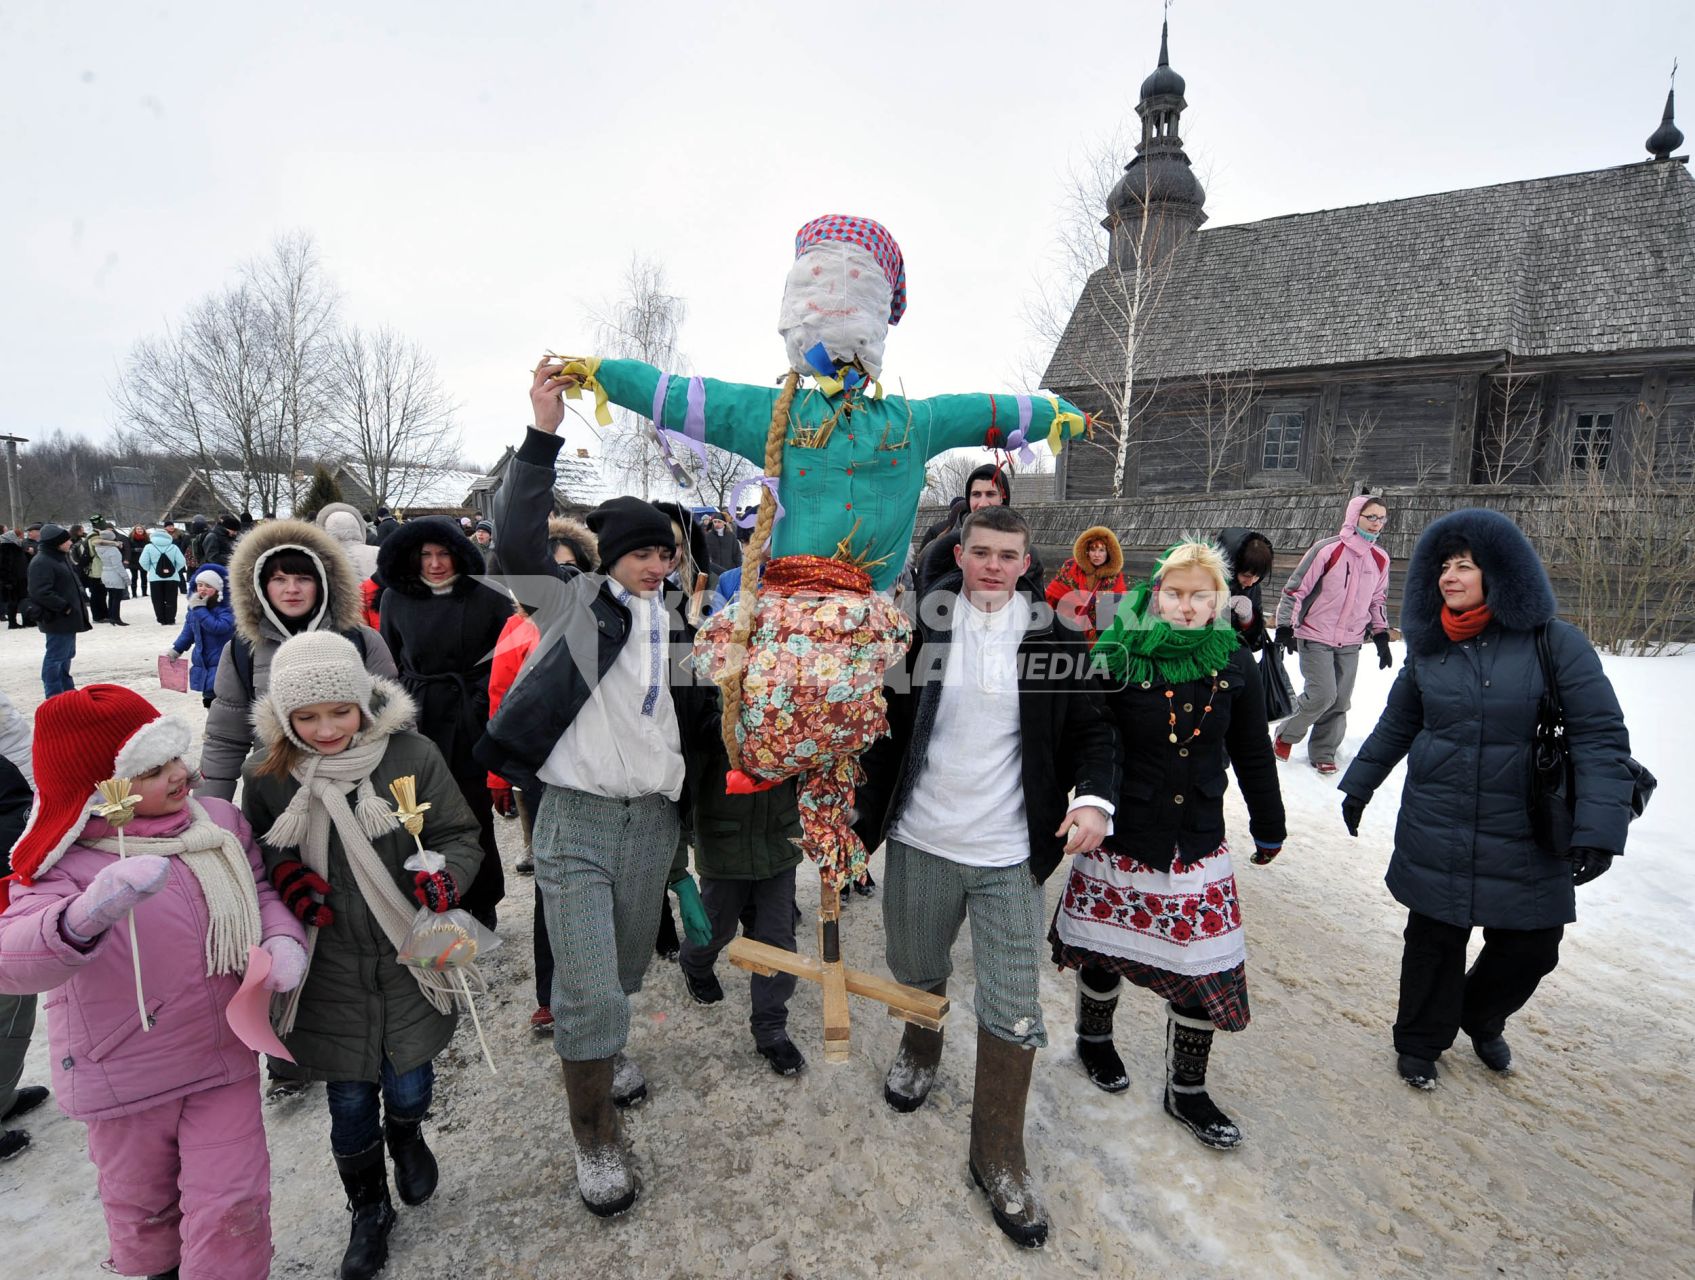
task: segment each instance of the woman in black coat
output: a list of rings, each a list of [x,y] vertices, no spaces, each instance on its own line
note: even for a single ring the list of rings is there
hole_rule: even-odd
[[[1513,1060],[1502,1029],[1556,964],[1564,925],[1575,919],[1575,886],[1603,873],[1624,847],[1632,794],[1628,735],[1617,699],[1592,647],[1578,630],[1556,618],[1553,594],[1541,562],[1523,533],[1505,516],[1486,510],[1463,510],[1438,519],[1422,534],[1409,567],[1402,615],[1408,655],[1381,718],[1341,782],[1344,821],[1355,836],[1367,801],[1404,756],[1409,763],[1386,883],[1409,913],[1394,1038],[1401,1077],[1422,1090],[1436,1086],[1436,1061],[1463,1028],[1484,1065],[1504,1074]],[[1536,638],[1545,627],[1575,770],[1575,827],[1569,861],[1539,848],[1530,831],[1530,750],[1544,681]],[[1466,945],[1474,925],[1483,927],[1485,944],[1469,974],[1465,969]]]
[[[497,905],[504,895],[504,877],[494,833],[492,801],[487,784],[487,770],[476,762],[472,753],[489,720],[488,682],[496,645],[512,609],[509,596],[477,580],[484,571],[484,555],[453,521],[434,516],[401,525],[379,548],[377,577],[384,587],[379,631],[393,654],[401,682],[419,706],[419,732],[436,742],[477,821],[485,855],[475,880],[463,896],[462,906],[490,929],[495,927]]]
[[[1249,1023],[1242,916],[1222,814],[1227,764],[1232,765],[1250,815],[1255,864],[1266,865],[1278,855],[1285,837],[1285,817],[1257,669],[1223,613],[1228,595],[1225,566],[1217,547],[1184,541],[1162,555],[1151,580],[1133,588],[1091,652],[1113,681],[1105,702],[1121,739],[1124,766],[1111,834],[1098,852],[1077,854],[1050,934],[1056,964],[1078,970],[1078,1055],[1095,1085],[1116,1093],[1129,1083],[1112,1041],[1113,1014],[1125,979],[1168,1001],[1166,1111],[1208,1146],[1225,1150],[1241,1143],[1240,1129],[1209,1099],[1205,1077],[1215,1028],[1238,1031]]]

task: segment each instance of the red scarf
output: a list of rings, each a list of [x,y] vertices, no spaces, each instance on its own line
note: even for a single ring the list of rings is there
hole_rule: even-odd
[[[1470,610],[1457,613],[1444,605],[1440,615],[1442,626],[1449,639],[1456,643],[1473,638],[1480,634],[1493,619],[1492,609],[1485,603]]]

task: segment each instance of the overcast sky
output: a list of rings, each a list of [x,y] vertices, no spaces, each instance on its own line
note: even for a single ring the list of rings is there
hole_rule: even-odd
[[[825,211],[866,214],[888,225],[908,261],[910,310],[889,341],[885,381],[913,394],[1010,388],[1027,338],[1020,307],[1050,253],[1064,177],[1074,160],[1129,114],[1158,50],[1159,0],[800,5],[789,3],[233,3],[5,1],[0,21],[0,432],[101,434],[112,428],[111,390],[129,346],[227,282],[280,231],[310,231],[353,322],[393,325],[432,352],[460,409],[467,456],[487,464],[527,421],[528,370],[541,349],[588,349],[591,309],[612,293],[632,252],[659,259],[690,307],[683,345],[695,372],[764,383],[785,364],[774,322],[795,229]],[[1361,3],[1178,0],[1172,11],[1172,64],[1188,81],[1182,135],[1208,188],[1209,225],[1636,162],[1660,115],[1674,54],[1695,65],[1695,4],[1671,0]],[[1682,125],[1695,137],[1695,86]]]

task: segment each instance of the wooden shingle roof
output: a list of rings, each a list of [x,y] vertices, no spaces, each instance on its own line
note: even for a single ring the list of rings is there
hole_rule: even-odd
[[[1522,358],[1695,347],[1695,182],[1682,162],[1648,163],[1296,215],[1194,232],[1175,251],[1137,352],[1138,379],[1232,372],[1258,372],[1502,352]],[[1044,385],[1061,394],[1115,385],[1124,356],[1108,267],[1092,276],[1048,367]]]

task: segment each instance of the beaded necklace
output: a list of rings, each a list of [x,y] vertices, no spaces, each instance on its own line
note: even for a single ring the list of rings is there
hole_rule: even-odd
[[[1218,670],[1210,670],[1211,684],[1201,716],[1195,723],[1179,754],[1187,754],[1186,744],[1194,742],[1201,734],[1206,719],[1213,709],[1213,703],[1219,687]],[[1167,740],[1174,745],[1179,744],[1174,688],[1168,685],[1164,692],[1168,707],[1168,722],[1170,729]]]

